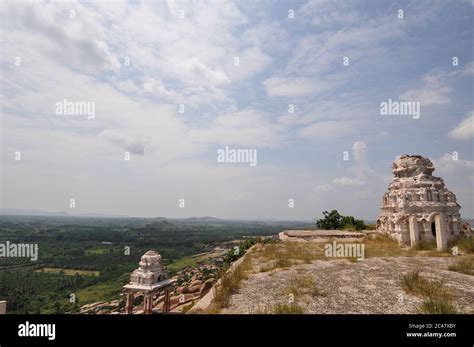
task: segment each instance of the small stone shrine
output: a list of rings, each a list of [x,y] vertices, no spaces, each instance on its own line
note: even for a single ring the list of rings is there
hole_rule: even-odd
[[[406,244],[412,247],[422,240],[435,240],[439,251],[447,250],[447,244],[448,240],[460,235],[470,236],[470,228],[468,223],[462,221],[459,212],[461,207],[457,202],[454,194],[446,188],[441,178],[433,176],[434,167],[430,159],[417,155],[403,155],[393,163],[393,179],[389,186],[388,191],[383,195],[383,199],[380,216],[376,223],[376,231],[387,234],[402,244]]]
[[[133,304],[135,294],[139,295],[143,293],[144,297],[143,305],[144,303],[144,314],[151,314],[153,310],[153,306],[154,298],[164,291],[163,313],[168,313],[170,308],[170,292],[172,291],[174,280],[166,279],[166,274],[163,267],[160,254],[154,251],[150,250],[143,255],[139,264],[139,268],[133,271],[130,278],[130,283],[123,287],[126,297],[126,302],[125,311],[128,315],[133,313]]]

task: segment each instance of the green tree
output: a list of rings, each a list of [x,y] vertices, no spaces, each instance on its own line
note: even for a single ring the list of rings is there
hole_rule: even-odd
[[[318,229],[331,230],[361,230],[365,229],[365,224],[362,220],[358,220],[351,216],[343,216],[339,214],[337,210],[332,210],[331,212],[325,211],[323,213],[323,218],[316,221],[316,226]]]
[[[325,211],[323,213],[324,218],[316,220],[316,224],[317,228],[326,230],[339,229],[341,229],[343,216],[340,215],[337,210],[332,210],[331,212]]]

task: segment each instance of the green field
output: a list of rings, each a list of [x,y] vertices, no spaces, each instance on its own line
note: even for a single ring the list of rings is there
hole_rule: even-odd
[[[99,301],[119,299],[122,287],[129,279],[131,272],[136,269],[142,255],[149,250],[159,251],[170,276],[186,267],[194,267],[199,263],[215,255],[214,248],[237,239],[259,236],[276,235],[283,229],[309,228],[308,224],[301,223],[228,221],[211,218],[167,219],[113,218],[37,217],[2,215],[0,219],[0,242],[7,241],[14,243],[37,243],[39,247],[39,257],[35,264],[25,263],[25,259],[17,258],[0,258],[0,269],[14,269],[14,271],[0,271],[0,300],[8,300],[8,313],[58,313],[77,312],[81,305]],[[68,301],[71,294],[75,294],[77,300],[75,304]]]
[[[166,266],[167,271],[170,273],[174,273],[185,268],[186,267],[195,267],[197,264],[197,260],[192,257],[184,257]]]
[[[73,276],[77,275],[84,276],[100,276],[100,272],[98,271],[78,270],[71,269],[55,268],[41,268],[43,269],[36,270],[36,272],[45,273],[50,273],[61,274],[61,273],[68,276]]]
[[[101,255],[109,253],[109,249],[105,248],[98,248],[96,249],[89,249],[85,251],[85,254],[88,255]]]

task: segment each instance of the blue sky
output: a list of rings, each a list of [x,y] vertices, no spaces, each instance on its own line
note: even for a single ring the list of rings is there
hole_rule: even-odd
[[[474,217],[473,90],[473,4],[469,1],[280,1],[190,1],[18,3],[1,3],[2,207],[83,213],[103,213],[153,217],[210,216],[245,219],[313,219],[329,208],[370,220],[378,217],[381,198],[391,180],[391,162],[404,153],[428,156],[435,164],[435,174],[444,178],[448,188],[458,196],[462,216]],[[217,163],[216,151],[227,146],[237,149],[250,149],[258,151],[258,166],[252,167],[244,163]],[[421,118],[380,115],[380,103],[387,100],[420,102]],[[55,115],[55,104],[61,100],[95,102],[96,117]],[[77,202],[73,211],[69,206],[71,197]],[[185,199],[185,208],[179,208],[179,199]],[[294,208],[289,208],[288,199],[294,199]],[[21,152],[21,160],[15,160],[15,152]],[[124,152],[130,152],[130,160],[124,160]],[[453,57],[458,57],[458,65],[453,67]],[[288,113],[289,104],[294,106],[294,113]],[[344,152],[349,152],[349,160],[343,160]],[[350,63],[343,66],[344,56]]]

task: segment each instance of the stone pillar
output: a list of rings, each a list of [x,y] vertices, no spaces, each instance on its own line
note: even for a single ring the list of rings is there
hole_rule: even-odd
[[[0,315],[5,315],[6,313],[6,308],[7,302],[5,301],[0,301]]]
[[[451,222],[452,224],[452,228],[454,236],[455,235],[459,235],[459,227],[458,229],[459,223],[457,218],[453,218]]]
[[[446,251],[447,249],[447,237],[445,225],[444,215],[440,214],[436,214],[435,217],[436,235],[436,239],[437,247],[438,251]]]
[[[153,304],[153,297],[152,293],[148,292],[147,291],[144,295],[144,314],[152,314]]]
[[[132,314],[133,312],[133,304],[134,296],[133,292],[129,291],[127,291],[126,294],[126,298],[125,313],[128,314]]]
[[[415,215],[413,215],[409,217],[409,227],[410,241],[410,245],[411,247],[415,247],[419,240],[419,232],[417,219]]]
[[[170,309],[170,290],[169,288],[165,288],[164,293],[163,311],[163,313],[169,313]]]
[[[153,307],[155,294],[154,292],[150,292],[148,296],[149,296],[149,309],[148,307],[149,314],[152,314],[153,312]]]

